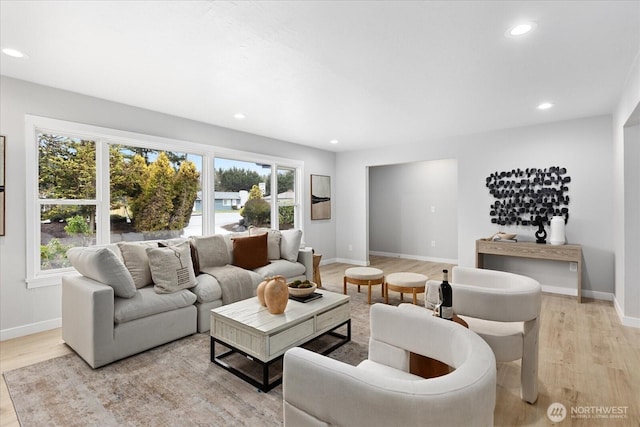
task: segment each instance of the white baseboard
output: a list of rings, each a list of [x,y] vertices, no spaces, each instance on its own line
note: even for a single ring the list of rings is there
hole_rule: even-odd
[[[548,293],[564,295],[573,296],[577,297],[577,291],[576,289],[560,287],[552,286],[541,284],[542,291]]]
[[[336,258],[331,258],[333,259],[322,259],[320,263],[320,266],[331,264],[338,262]]]
[[[582,296],[584,297],[602,300],[610,301],[614,301],[614,294],[612,293],[598,291],[584,290],[582,292]]]
[[[16,338],[61,327],[61,318],[57,318],[41,322],[34,323],[14,328],[5,329],[0,331],[0,341],[4,341],[10,339]]]
[[[620,319],[622,325],[636,328],[640,328],[640,318],[625,316],[621,308],[618,303],[617,299],[614,298],[613,303],[614,301],[614,307]]]
[[[405,254],[392,253],[376,251],[370,251],[369,254],[371,255],[398,258],[425,261],[441,263],[454,264],[458,265],[458,259],[451,259],[432,257],[428,257],[415,255]]]
[[[351,259],[341,258],[335,258],[335,262],[363,266],[368,266],[369,262],[367,261]]]
[[[548,293],[565,295],[577,297],[577,290],[573,288],[566,288],[562,287],[552,286],[541,284],[542,291]],[[612,293],[596,291],[586,290],[582,290],[582,296],[584,297],[602,300],[610,301],[614,301],[614,296]]]

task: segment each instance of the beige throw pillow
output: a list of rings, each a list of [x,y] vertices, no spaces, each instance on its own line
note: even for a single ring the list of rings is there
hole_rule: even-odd
[[[199,264],[201,268],[210,267],[223,266],[231,263],[231,259],[226,241],[222,235],[212,235],[214,236],[198,237],[193,237],[193,240],[197,249]]]
[[[178,245],[153,248],[147,248],[146,252],[148,256],[151,273],[154,285],[154,290],[158,293],[172,293],[184,289],[190,288],[196,285],[196,280],[190,253],[190,247],[188,241]]]
[[[125,265],[129,271],[137,288],[139,289],[144,287],[153,283],[148,257],[146,253],[147,248],[158,246],[157,242],[137,242],[133,243],[125,242],[120,242],[118,245]]]

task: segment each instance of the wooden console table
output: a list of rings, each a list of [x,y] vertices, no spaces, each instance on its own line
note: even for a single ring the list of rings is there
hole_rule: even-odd
[[[476,240],[476,268],[484,268],[484,255],[493,255],[517,257],[536,259],[563,261],[573,262],[577,263],[578,282],[577,285],[577,301],[581,304],[582,276],[582,249],[580,245],[558,245],[540,244],[532,242],[502,242],[496,241]]]

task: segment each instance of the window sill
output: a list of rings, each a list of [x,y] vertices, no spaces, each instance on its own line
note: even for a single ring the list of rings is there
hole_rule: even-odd
[[[26,279],[27,289],[31,289],[52,286],[60,286],[61,282],[62,276],[71,272],[75,270],[71,269],[66,269],[63,271],[58,271],[54,273],[46,274],[42,274],[35,277],[29,278]]]

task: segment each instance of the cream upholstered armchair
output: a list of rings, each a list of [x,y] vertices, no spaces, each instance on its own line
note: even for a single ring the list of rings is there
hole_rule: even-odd
[[[512,273],[474,268],[454,267],[452,273],[453,303],[454,312],[466,321],[471,329],[483,338],[493,349],[497,362],[505,362],[521,359],[521,399],[534,404],[538,395],[538,342],[540,323],[541,299],[541,286],[535,279]]]
[[[398,307],[376,304],[370,310],[371,328],[368,358],[356,367],[301,348],[292,348],[285,353],[283,380],[284,426],[339,426],[360,427],[383,426],[492,426],[496,392],[496,373],[495,358],[490,348],[478,335],[456,323],[434,317],[429,310],[410,304],[403,304]],[[409,373],[409,351],[442,361],[456,368],[452,373],[436,378],[426,379]]]

